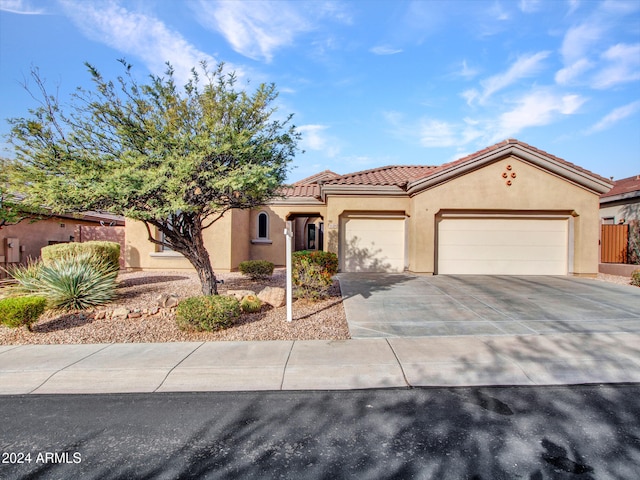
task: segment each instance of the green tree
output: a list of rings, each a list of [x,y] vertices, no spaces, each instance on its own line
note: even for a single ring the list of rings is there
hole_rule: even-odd
[[[4,158],[0,158],[0,229],[6,226],[17,224],[26,219],[30,219],[32,221],[36,221],[46,217],[46,213],[40,209],[29,211],[24,210],[19,199],[9,192],[9,166],[11,162]]]
[[[193,68],[190,80],[183,88],[177,88],[171,64],[163,77],[152,75],[148,84],[138,84],[133,77],[130,65],[121,59],[125,73],[114,81],[106,80],[94,66],[86,64],[93,83],[93,89],[77,89],[67,106],[48,93],[37,69],[31,72],[38,90],[39,107],[29,110],[29,118],[10,118],[11,130],[9,137],[16,154],[9,176],[12,189],[23,192],[27,204],[36,207],[45,206],[55,213],[93,210],[119,214],[145,223],[149,242],[169,247],[185,256],[198,272],[204,294],[217,294],[216,279],[202,233],[231,209],[246,209],[262,205],[276,196],[285,179],[288,165],[298,149],[299,134],[291,123],[291,114],[284,120],[274,119],[276,86],[262,84],[252,93],[235,89],[236,75],[223,73],[223,64],[211,72],[203,62],[200,69]]]

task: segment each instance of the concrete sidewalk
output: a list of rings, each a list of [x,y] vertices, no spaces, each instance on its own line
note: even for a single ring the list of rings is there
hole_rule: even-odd
[[[352,389],[424,386],[527,385],[640,382],[640,333],[593,333],[507,336],[384,338],[331,341],[211,342],[199,343],[50,345],[0,346],[0,394],[56,394],[199,391],[310,390]]]

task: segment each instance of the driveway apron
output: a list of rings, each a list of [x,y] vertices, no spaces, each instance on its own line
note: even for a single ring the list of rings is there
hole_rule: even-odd
[[[459,275],[418,276],[409,274],[341,273],[339,277],[348,324],[352,338],[499,335],[522,335],[564,333],[618,333],[625,332],[640,333],[640,288],[613,284],[585,278],[553,276],[493,276]]]

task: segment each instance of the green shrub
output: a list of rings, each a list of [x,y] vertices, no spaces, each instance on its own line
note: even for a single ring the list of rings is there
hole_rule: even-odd
[[[43,297],[33,296],[26,296],[22,297],[16,297],[0,300],[0,319],[2,323],[9,327],[14,328],[24,325],[31,331],[31,324],[36,322],[45,309],[47,303],[47,299]]]
[[[336,254],[331,252],[317,251],[299,251],[292,254],[292,279],[295,289],[296,296],[300,298],[315,299],[323,298],[327,296],[329,288],[332,284],[332,277],[337,273],[338,267],[338,259]]]
[[[213,331],[223,329],[232,325],[236,319],[240,316],[241,310],[239,301],[235,298],[231,296],[226,296],[214,295],[212,296],[202,296],[187,298],[179,303],[176,310],[176,320],[179,327],[184,330],[209,331]]]
[[[261,309],[262,305],[262,301],[258,297],[254,295],[247,295],[240,301],[240,306],[243,312],[248,313],[253,313],[257,312]]]
[[[115,242],[103,241],[88,241],[90,242],[76,243],[77,242],[50,245],[41,249],[42,263],[47,264],[55,260],[68,258],[83,255],[88,255],[99,260],[101,264],[105,262],[109,267],[110,271],[119,271],[120,244]]]
[[[640,287],[640,269],[632,272],[631,277],[631,285],[637,286]]]
[[[118,272],[113,270],[113,265],[102,257],[98,257],[94,254],[84,253],[76,256],[56,258],[43,263],[15,269],[10,273],[18,282],[15,291],[19,294],[31,294],[45,297],[52,308],[66,310],[83,309],[107,303],[115,297],[116,279]]]
[[[251,260],[247,261],[244,261],[239,264],[239,269],[242,274],[251,278],[251,280],[260,280],[269,278],[272,276],[274,268],[274,264],[271,262],[263,260]]]

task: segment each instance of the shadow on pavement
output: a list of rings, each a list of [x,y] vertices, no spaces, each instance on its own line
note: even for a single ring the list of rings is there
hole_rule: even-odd
[[[74,464],[0,466],[2,478],[139,478],[346,479],[350,478],[505,479],[563,479],[636,478],[640,447],[640,385],[604,385],[596,386],[439,388],[322,392],[276,392],[248,393],[0,397],[4,446],[13,450],[79,451],[83,462]]]

